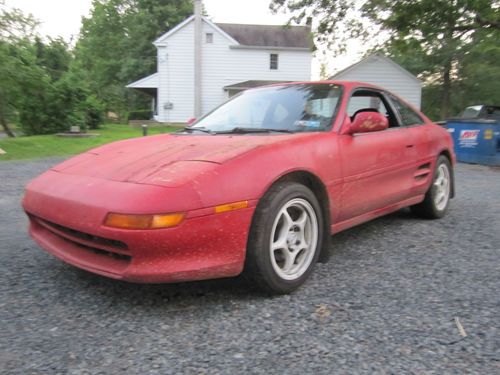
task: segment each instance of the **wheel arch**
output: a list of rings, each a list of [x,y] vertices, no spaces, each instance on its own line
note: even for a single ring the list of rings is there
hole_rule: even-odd
[[[454,198],[455,196],[455,180],[454,165],[452,156],[451,152],[447,149],[443,149],[445,150],[442,150],[438,156],[438,157],[443,156],[447,158],[450,164],[451,170],[450,170],[452,182],[451,187],[451,194],[450,198]]]

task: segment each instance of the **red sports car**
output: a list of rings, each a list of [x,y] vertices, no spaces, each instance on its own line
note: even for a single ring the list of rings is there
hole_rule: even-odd
[[[439,218],[445,215],[454,192],[453,166],[455,162],[451,138],[448,133],[406,102],[383,89],[365,83],[325,81],[321,82],[282,84],[249,90],[234,97],[191,125],[173,134],[146,137],[112,143],[92,150],[61,163],[35,179],[27,186],[23,206],[30,219],[30,234],[41,247],[68,263],[98,274],[127,281],[151,283],[207,279],[235,276],[243,272],[257,285],[275,293],[287,293],[297,288],[308,278],[317,260],[327,256],[332,234],[407,206],[421,217]]]

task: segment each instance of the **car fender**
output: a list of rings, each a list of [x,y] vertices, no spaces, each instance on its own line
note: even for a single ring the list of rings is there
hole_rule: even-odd
[[[332,132],[321,133],[298,134],[294,137],[289,137],[283,142],[276,144],[262,146],[224,163],[210,172],[197,177],[191,182],[205,207],[244,200],[259,200],[274,183],[288,174],[299,171],[303,171],[315,176],[325,187],[330,196],[335,195],[335,186],[341,181],[341,170],[339,160],[336,134]]]

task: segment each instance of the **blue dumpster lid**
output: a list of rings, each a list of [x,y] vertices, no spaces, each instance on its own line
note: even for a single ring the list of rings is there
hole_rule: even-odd
[[[500,120],[500,106],[480,104],[481,105],[475,105],[467,107],[458,117],[464,119],[491,119]]]
[[[500,106],[488,105],[481,104],[467,107],[461,114],[460,116],[447,119],[446,122],[470,123],[481,124],[490,124],[500,122]]]
[[[499,120],[491,119],[479,119],[469,118],[471,119],[463,118],[450,118],[446,120],[446,123],[465,123],[482,124],[486,125],[491,124],[495,124],[499,122]]]

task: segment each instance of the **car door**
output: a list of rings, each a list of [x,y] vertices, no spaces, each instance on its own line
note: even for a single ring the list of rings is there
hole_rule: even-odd
[[[434,149],[431,124],[427,123],[419,114],[403,101],[393,95],[389,94],[388,98],[399,116],[401,124],[409,131],[413,140],[416,162],[413,174],[412,189],[413,195],[420,195],[425,193],[434,168],[434,164],[436,157],[433,153]]]
[[[412,134],[407,128],[402,127],[399,119],[383,92],[372,89],[357,89],[352,95],[347,106],[348,122],[354,120],[355,113],[361,110],[376,110],[386,116],[389,121],[389,128],[382,131],[354,134],[342,134],[338,136],[343,178],[341,206],[338,221],[344,221],[389,206],[407,199],[410,195],[416,156]]]

